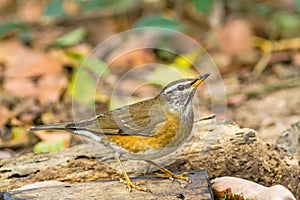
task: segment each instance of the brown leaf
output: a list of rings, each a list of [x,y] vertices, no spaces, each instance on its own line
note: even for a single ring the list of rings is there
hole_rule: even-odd
[[[36,94],[37,98],[41,103],[50,102],[58,102],[61,94],[62,90],[63,89],[67,87],[67,82],[68,82],[65,76],[58,74],[50,74],[42,77],[41,78],[38,82],[37,92]]]
[[[6,77],[13,77],[24,78],[37,76],[47,74],[58,73],[62,71],[62,66],[60,62],[56,59],[37,51],[31,49],[24,46],[18,41],[13,41],[9,40],[1,43],[0,48],[0,62],[4,63],[6,67],[5,74]]]
[[[125,71],[128,69],[135,67],[141,66],[155,61],[155,57],[153,53],[149,51],[145,50],[136,50],[128,53],[119,57],[113,61],[110,65],[111,68],[118,71]]]
[[[4,80],[3,89],[17,96],[22,97],[31,96],[35,96],[36,92],[36,88],[32,81],[30,79],[22,78],[7,78]]]
[[[21,19],[25,21],[29,21],[31,22],[38,21],[42,15],[43,13],[43,2],[42,4],[40,0],[26,0],[28,1],[23,1],[22,4],[19,9],[18,14],[19,14]]]
[[[70,0],[65,0],[63,3],[63,7],[66,12],[70,15],[74,15],[79,13],[81,8],[80,9],[80,4],[77,2]]]
[[[34,133],[37,137],[46,142],[53,142],[58,140],[59,139],[63,139],[65,147],[69,147],[71,138],[71,134],[68,133],[63,131],[54,131],[50,133],[48,132],[39,131],[35,131]]]
[[[216,30],[215,34],[218,41],[218,43],[222,51],[223,52],[227,54],[236,54],[251,51],[253,47],[252,42],[252,35],[253,35],[251,27],[248,21],[241,19],[236,19],[226,23],[221,29]]]
[[[6,124],[12,115],[11,111],[7,108],[3,106],[0,105],[0,111],[1,115],[0,120],[0,127],[1,127]]]

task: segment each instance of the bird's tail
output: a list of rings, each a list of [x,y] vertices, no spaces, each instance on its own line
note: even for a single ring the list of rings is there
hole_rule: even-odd
[[[51,131],[49,130],[53,131],[58,130],[63,130],[67,129],[70,124],[69,122],[65,123],[60,123],[56,124],[44,125],[35,126],[30,128],[30,132],[31,131],[46,130]]]

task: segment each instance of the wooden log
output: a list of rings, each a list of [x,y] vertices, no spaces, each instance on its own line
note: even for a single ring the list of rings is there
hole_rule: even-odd
[[[213,195],[210,186],[207,171],[203,170],[198,171],[191,171],[186,175],[190,178],[190,182],[176,180],[173,182],[167,179],[163,179],[152,176],[142,176],[131,179],[134,181],[144,181],[147,188],[151,190],[151,192],[146,192],[138,191],[134,189],[130,192],[126,187],[117,180],[85,182],[86,183],[67,184],[51,187],[47,187],[25,190],[16,190],[2,193],[2,199],[7,200],[17,200],[21,199],[25,200],[42,199],[46,200],[75,199],[99,199],[103,200],[120,199],[124,200],[135,199],[164,199],[168,200],[175,199],[213,199]]]

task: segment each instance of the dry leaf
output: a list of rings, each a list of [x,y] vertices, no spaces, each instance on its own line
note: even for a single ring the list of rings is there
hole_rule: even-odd
[[[7,78],[4,80],[3,89],[17,96],[22,97],[30,96],[34,96],[36,92],[36,88],[34,84],[30,79],[22,78]]]
[[[34,84],[32,80],[25,78],[6,78],[3,85],[4,90],[5,90],[17,96],[22,97],[36,97],[41,103],[50,102],[58,102],[61,94],[62,90],[67,87],[68,82],[65,76],[58,74],[49,74],[41,77],[38,82],[37,86]]]
[[[114,69],[120,71],[126,71],[126,69],[140,66],[151,63],[155,61],[155,57],[153,53],[148,51],[149,50],[136,50],[128,53],[119,57],[110,64],[111,69]]]
[[[80,5],[79,3],[72,0],[65,0],[63,3],[63,7],[66,12],[70,15],[74,15],[79,13],[80,11]]]
[[[219,45],[222,51],[223,52],[227,54],[237,54],[251,51],[253,47],[252,42],[252,35],[253,35],[251,27],[248,21],[241,19],[236,19],[226,23],[221,29],[217,29],[215,33]]]
[[[71,138],[71,134],[68,133],[64,131],[54,131],[50,133],[48,132],[39,131],[35,131],[34,133],[37,137],[46,142],[54,142],[60,139],[63,139],[65,147],[69,147]]]
[[[42,4],[40,0],[29,0],[21,2],[23,3],[20,7],[18,13],[20,16],[20,17],[22,20],[31,22],[38,21],[42,15],[43,13],[43,2]]]
[[[9,40],[1,43],[0,48],[0,62],[5,64],[6,67],[5,74],[6,77],[12,77],[25,78],[37,76],[46,74],[59,73],[62,71],[62,64],[58,60],[51,57],[45,54],[31,49],[24,46],[18,41],[13,41]]]
[[[51,102],[59,102],[59,99],[63,89],[67,87],[67,84],[68,82],[65,76],[58,74],[50,74],[48,75],[42,76],[38,83],[36,96],[38,100],[42,103]]]

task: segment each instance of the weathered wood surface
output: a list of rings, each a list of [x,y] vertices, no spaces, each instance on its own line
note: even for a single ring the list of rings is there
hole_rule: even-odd
[[[212,192],[210,189],[207,171],[203,170],[201,171],[194,171],[187,174],[191,181],[190,183],[183,181],[176,180],[172,182],[166,179],[162,179],[152,176],[134,178],[133,181],[145,181],[145,187],[151,190],[151,193],[138,191],[133,189],[131,193],[129,191],[124,185],[119,183],[119,181],[96,181],[83,183],[71,184],[26,190],[17,190],[3,193],[3,200],[20,200],[18,199],[30,200],[40,199],[47,200],[76,199],[98,199],[105,200],[118,199],[122,200],[137,199],[164,199],[168,200],[179,199],[207,199],[205,200],[213,199]]]
[[[174,153],[155,161],[157,163],[175,172],[182,172],[194,170],[204,169],[208,170],[209,177],[212,178],[223,176],[232,176],[239,177],[259,183],[266,186],[271,186],[277,184],[283,185],[292,191],[295,196],[300,196],[300,183],[299,179],[300,169],[299,164],[288,164],[283,153],[279,152],[259,138],[259,134],[251,129],[241,128],[235,124],[229,121],[224,122],[208,121],[195,123],[194,132],[194,137],[188,141]],[[119,169],[111,151],[101,145],[91,142],[58,152],[54,153],[34,154],[29,154],[16,158],[5,159],[0,161],[0,191],[8,191],[32,183],[47,180],[55,180],[70,184],[75,183],[107,179],[116,179],[120,173]],[[143,161],[124,160],[123,163],[130,176],[137,176],[144,173],[150,174],[156,169],[149,165]]]

